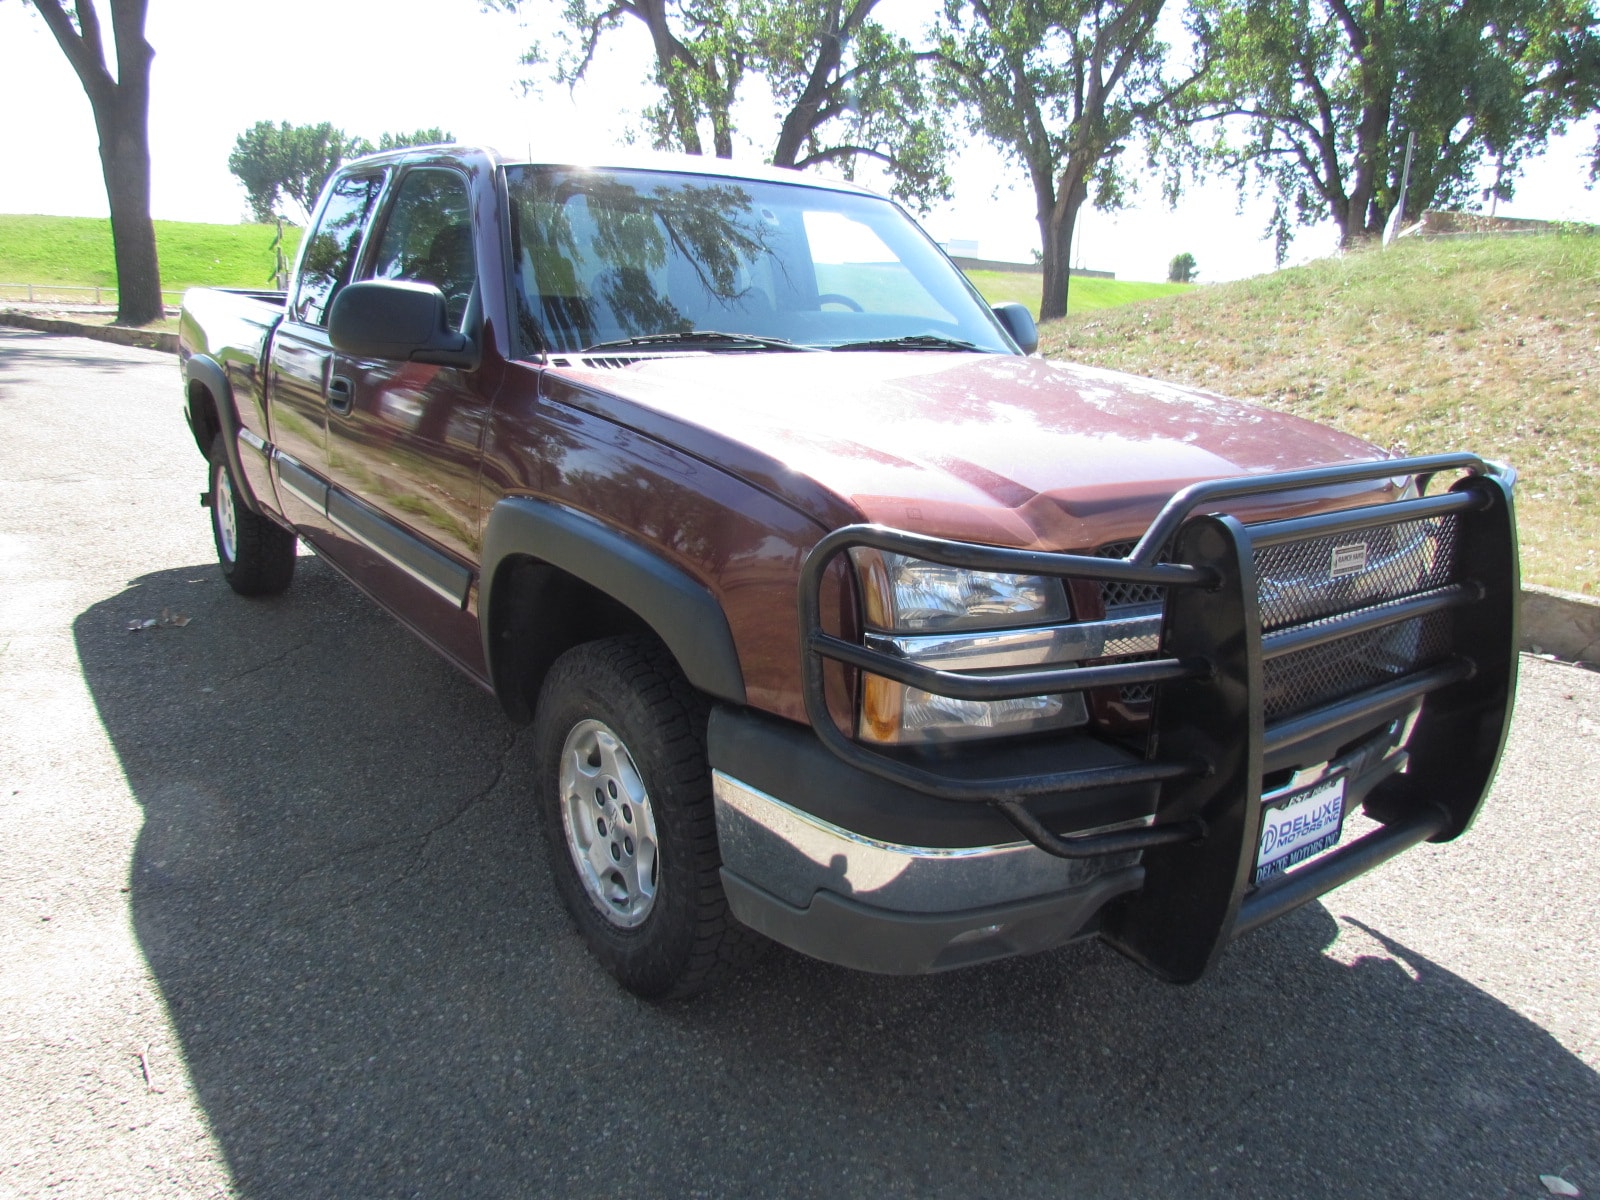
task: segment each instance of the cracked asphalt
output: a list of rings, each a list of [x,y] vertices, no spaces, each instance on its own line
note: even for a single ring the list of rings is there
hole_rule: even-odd
[[[529,804],[526,741],[483,694],[310,556],[286,596],[258,603],[233,596],[212,564],[201,461],[181,421],[175,360],[157,353],[0,328],[0,1145],[0,1196],[321,1196],[1538,1197],[1547,1173],[1600,1197],[1600,870],[1594,804],[1600,777],[1600,674],[1525,658],[1518,720],[1499,784],[1475,831],[1454,845],[1424,847],[1232,946],[1215,975],[1188,989],[1161,985],[1097,943],[936,978],[896,979],[854,974],[776,950],[730,988],[686,1004],[653,1007],[619,991],[590,963],[545,874]],[[164,612],[191,620],[127,632]]]

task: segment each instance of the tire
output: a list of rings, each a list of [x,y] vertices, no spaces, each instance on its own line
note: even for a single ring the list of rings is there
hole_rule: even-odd
[[[235,592],[247,596],[262,596],[280,593],[288,587],[293,577],[296,559],[296,536],[264,516],[249,511],[239,501],[239,492],[225,453],[223,435],[219,434],[212,442],[209,469],[211,522],[218,559],[224,577]]]
[[[723,892],[705,740],[708,707],[659,643],[644,637],[619,637],[583,644],[563,654],[552,667],[541,690],[534,722],[536,788],[550,862],[561,897],[593,953],[627,990],[650,1000],[688,996],[724,981],[754,957],[762,939],[733,918]]]

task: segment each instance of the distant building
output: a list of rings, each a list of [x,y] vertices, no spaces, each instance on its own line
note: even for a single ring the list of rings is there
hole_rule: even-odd
[[[952,261],[964,271],[977,270],[1042,275],[1042,266],[1038,263],[1024,263],[976,258],[959,253],[955,247],[961,243],[951,242],[946,247]],[[1070,277],[1112,279],[1116,277],[1114,272],[1072,267],[1069,272]]]

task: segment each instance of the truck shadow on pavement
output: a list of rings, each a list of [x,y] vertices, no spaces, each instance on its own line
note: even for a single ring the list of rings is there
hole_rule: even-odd
[[[150,574],[80,615],[73,628],[85,676],[144,818],[130,870],[133,927],[169,1010],[192,1086],[243,1196],[641,1195],[646,1196],[1532,1195],[1542,1171],[1600,1188],[1600,1077],[1535,1023],[1387,936],[1308,907],[1234,947],[1212,978],[1183,990],[1160,984],[1097,943],[935,978],[893,979],[850,973],[776,950],[731,987],[689,1003],[654,1007],[620,992],[590,961],[546,876],[542,835],[529,812],[525,744],[494,703],[315,559],[303,558],[291,592],[265,603],[234,597],[210,565]],[[191,621],[127,631],[166,610]]]

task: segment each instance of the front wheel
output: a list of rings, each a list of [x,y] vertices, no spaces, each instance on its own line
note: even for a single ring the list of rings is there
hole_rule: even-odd
[[[233,590],[241,595],[254,596],[275,594],[287,588],[293,578],[296,556],[296,536],[264,516],[252,512],[241,503],[237,487],[226,457],[222,434],[213,439],[210,454],[210,505],[215,546],[222,573]]]
[[[552,869],[562,898],[592,951],[625,988],[647,998],[684,997],[716,984],[739,969],[759,946],[759,937],[732,917],[723,894],[705,742],[707,706],[659,644],[648,638],[610,638],[576,647],[556,660],[541,690],[534,730],[538,797]]]

